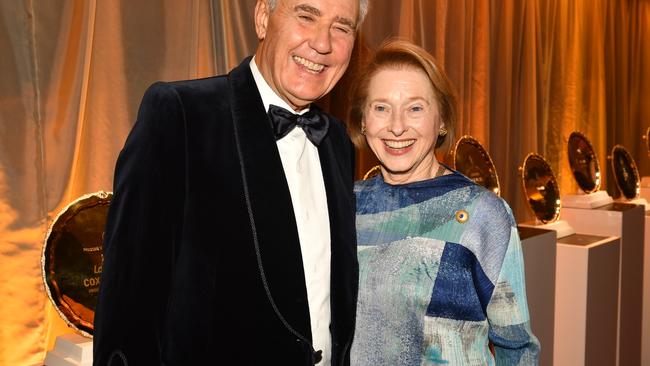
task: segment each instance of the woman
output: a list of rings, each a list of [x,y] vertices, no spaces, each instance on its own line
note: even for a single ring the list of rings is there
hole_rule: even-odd
[[[456,120],[456,104],[450,83],[431,55],[421,48],[405,41],[392,41],[381,46],[359,78],[353,100],[351,134],[356,141],[367,144],[379,160],[381,174],[356,184],[357,214],[356,218],[360,275],[356,330],[352,351],[352,365],[521,365],[536,364],[539,346],[530,330],[525,291],[521,247],[514,219],[508,206],[502,199],[438,162],[434,153],[450,134]]]

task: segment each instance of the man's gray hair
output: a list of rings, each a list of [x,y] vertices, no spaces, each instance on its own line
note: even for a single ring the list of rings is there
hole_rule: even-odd
[[[359,13],[357,21],[357,29],[359,29],[364,20],[366,15],[368,11],[369,0],[359,0]],[[277,0],[267,0],[270,10],[274,10],[277,4]]]

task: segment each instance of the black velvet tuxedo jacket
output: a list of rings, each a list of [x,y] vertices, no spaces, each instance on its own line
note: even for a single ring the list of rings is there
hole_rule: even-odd
[[[196,80],[154,84],[145,93],[136,122],[118,159],[114,184],[114,196],[109,212],[104,241],[104,264],[94,324],[94,365],[199,365],[314,365],[309,313],[300,246],[289,190],[269,121],[246,59],[228,75]],[[331,303],[332,365],[349,364],[348,353],[354,329],[358,276],[354,222],[353,168],[354,150],[341,122],[332,117],[328,134],[318,148],[326,190],[331,232]]]

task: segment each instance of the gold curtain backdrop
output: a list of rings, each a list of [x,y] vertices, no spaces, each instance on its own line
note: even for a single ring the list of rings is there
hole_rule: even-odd
[[[40,257],[46,229],[60,209],[82,194],[102,190],[111,191],[115,159],[133,123],[143,91],[154,81],[202,77],[226,72],[254,51],[257,42],[252,21],[255,0],[111,0],[0,1],[0,244],[0,365],[28,365],[40,362],[58,335],[71,332],[52,308],[44,292],[40,270]],[[650,122],[650,1],[644,0],[371,0],[371,9],[362,28],[348,75],[322,104],[338,116],[345,118],[350,80],[364,56],[387,37],[402,37],[421,44],[442,62],[458,93],[461,117],[455,135],[471,134],[483,143],[492,156],[501,181],[502,193],[513,209],[519,222],[530,219],[520,186],[518,168],[529,151],[544,154],[557,174],[564,194],[576,191],[566,158],[566,140],[573,130],[581,131],[590,138],[598,154],[602,169],[607,172],[606,189],[617,196],[606,157],[614,144],[621,143],[632,152],[642,175],[650,175],[650,160],[641,137]],[[375,163],[370,152],[359,153],[358,177]]]

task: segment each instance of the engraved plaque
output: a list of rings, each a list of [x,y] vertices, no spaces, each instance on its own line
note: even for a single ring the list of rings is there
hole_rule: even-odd
[[[598,160],[594,150],[588,139],[582,134],[578,132],[572,132],[568,141],[568,157],[572,173],[581,190],[588,194],[599,190],[601,182],[601,174]]]
[[[616,183],[623,196],[628,199],[634,199],[638,197],[640,193],[640,179],[637,167],[630,153],[621,145],[615,145],[612,150],[611,155],[611,164]]]
[[[522,181],[524,191],[529,206],[539,220],[543,223],[548,223],[556,221],[559,217],[560,211],[560,195],[559,186],[552,170],[550,166],[540,154],[531,153],[526,158],[521,169]]]
[[[66,323],[81,334],[92,338],[94,311],[96,305],[103,262],[103,235],[108,209],[113,194],[104,192],[98,192],[92,194],[84,195],[71,203],[59,213],[49,228],[45,241],[41,262],[46,292],[57,310]]]
[[[471,136],[465,135],[457,141],[452,152],[453,158],[454,169],[465,175],[479,185],[484,187],[500,196],[500,187],[496,170],[492,160],[487,152],[479,142]]]

